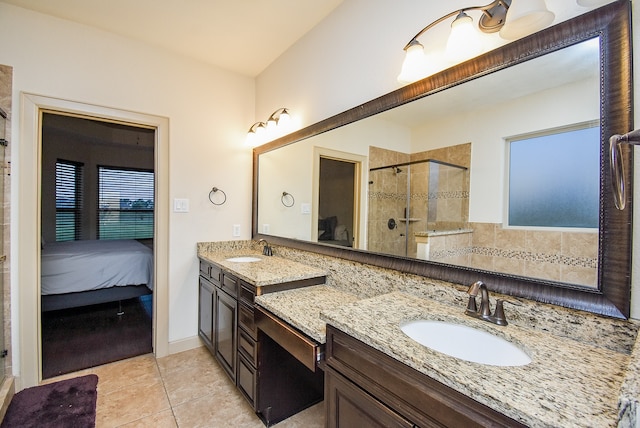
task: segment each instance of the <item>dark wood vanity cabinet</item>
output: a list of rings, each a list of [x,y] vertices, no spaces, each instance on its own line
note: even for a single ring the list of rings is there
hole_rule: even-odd
[[[258,288],[213,264],[200,258],[199,287],[199,336],[261,419],[267,426],[276,423],[322,399],[323,391],[323,374],[321,370],[311,372],[305,365],[257,328],[256,318],[255,296],[263,293],[281,291],[324,283],[327,277],[323,276],[274,284]],[[312,363],[315,367],[316,356],[312,355]]]
[[[340,427],[345,428],[354,426],[407,427],[523,427],[526,426],[464,395],[417,371],[331,326],[327,326],[325,382],[325,398],[326,428]]]
[[[237,329],[238,311],[237,297],[239,284],[239,280],[211,264],[200,260],[199,293],[199,327],[198,332],[204,343],[233,381],[235,382],[237,374],[237,357],[238,335]]]

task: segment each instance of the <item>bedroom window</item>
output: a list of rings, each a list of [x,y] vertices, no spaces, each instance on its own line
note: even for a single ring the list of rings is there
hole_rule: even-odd
[[[508,226],[562,228],[597,228],[599,224],[599,174],[592,171],[599,171],[600,153],[600,127],[589,124],[585,126],[577,126],[572,129],[563,129],[509,141],[509,181]]]
[[[98,239],[146,239],[153,238],[154,226],[154,172],[146,170],[137,170],[107,167],[98,167],[98,185],[99,189],[98,212]]]
[[[80,239],[81,231],[82,189],[82,174],[83,164],[64,160],[57,160],[56,165],[56,241],[67,241]]]

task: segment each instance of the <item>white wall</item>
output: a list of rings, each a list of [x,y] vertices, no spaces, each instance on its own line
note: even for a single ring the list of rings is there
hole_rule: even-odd
[[[13,160],[12,181],[12,288],[13,362],[17,365],[19,353],[18,301],[22,284],[15,257],[20,241],[18,230],[21,213],[17,211],[19,181],[32,172],[20,170],[19,165],[30,160],[20,159],[20,95],[21,91],[85,103],[167,117],[169,121],[170,160],[169,171],[158,172],[169,175],[169,198],[190,198],[190,213],[170,213],[169,249],[169,342],[197,336],[197,275],[196,242],[250,238],[251,204],[251,152],[243,146],[247,124],[254,122],[254,80],[178,56],[159,49],[102,31],[0,3],[0,40],[4,41],[0,53],[0,63],[13,66],[13,118],[10,139]],[[208,201],[208,193],[214,185],[227,193],[227,203],[217,208]],[[232,238],[232,224],[241,224],[241,238]]]
[[[337,9],[264,71],[256,80],[256,117],[266,117],[277,107],[287,107],[303,127],[339,113],[396,89],[400,86],[396,80],[404,55],[402,48],[417,32],[430,22],[463,5],[468,6],[470,2],[463,0],[436,3],[419,0],[398,0],[393,2],[380,0],[345,0]],[[556,6],[557,18],[555,22],[561,22],[590,9],[577,7],[575,0],[546,0],[549,7]],[[640,318],[640,278],[633,274],[632,313],[633,318]],[[640,272],[640,226],[634,236],[634,273]],[[634,28],[640,28],[640,1],[632,1]],[[635,105],[636,123],[640,123],[640,85],[635,85]],[[634,57],[640,57],[640,34],[636,31],[634,35]],[[433,32],[427,43],[437,43],[439,35]],[[636,186],[635,200],[640,202],[640,186]],[[636,183],[640,182],[640,158],[638,162]],[[636,208],[635,225],[640,224],[640,214]],[[634,69],[635,77],[639,73],[637,65]]]

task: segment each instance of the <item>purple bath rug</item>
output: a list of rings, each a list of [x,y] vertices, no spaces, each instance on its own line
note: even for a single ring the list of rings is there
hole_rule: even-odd
[[[88,375],[25,389],[15,394],[9,406],[0,428],[26,427],[53,428],[78,428],[95,427],[97,391],[98,376],[94,375]]]

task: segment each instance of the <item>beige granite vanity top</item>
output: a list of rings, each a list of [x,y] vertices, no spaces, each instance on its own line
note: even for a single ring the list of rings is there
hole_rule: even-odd
[[[276,284],[326,276],[327,272],[321,269],[303,264],[280,257],[276,256],[265,256],[260,253],[253,250],[232,250],[228,251],[214,250],[198,250],[198,257],[216,265],[232,273],[238,277],[257,287],[262,287]],[[250,256],[262,259],[256,262],[236,262],[228,261],[227,259],[241,256]]]
[[[354,294],[345,292],[325,285],[317,285],[287,291],[277,292],[256,296],[255,302],[302,332],[322,345],[326,342],[326,324],[320,317],[321,311],[333,309],[341,305],[357,301],[358,297]]]
[[[464,316],[461,309],[399,292],[393,292],[322,311],[323,320],[365,343],[456,390],[531,427],[573,427],[582,426],[605,427],[616,425],[618,399],[630,359],[629,355],[589,345],[543,332],[511,325],[502,327]],[[418,319],[428,319],[455,322],[491,332],[519,345],[533,360],[529,365],[517,367],[497,367],[463,361],[429,349],[412,340],[400,330],[401,323]]]

